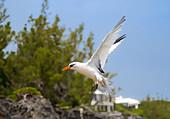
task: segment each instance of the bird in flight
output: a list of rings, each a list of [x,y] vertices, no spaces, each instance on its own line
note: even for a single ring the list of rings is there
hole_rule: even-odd
[[[63,69],[63,71],[69,69],[75,70],[76,71],[92,79],[94,83],[98,89],[106,94],[110,94],[113,98],[114,97],[111,84],[107,78],[106,78],[102,75],[104,72],[103,68],[104,68],[108,55],[117,47],[126,36],[126,34],[123,35],[119,37],[119,34],[124,21],[125,21],[125,16],[122,17],[122,18],[114,28],[109,32],[101,43],[97,50],[95,52],[89,60],[85,63],[77,62],[73,62],[68,65],[68,66]],[[92,90],[94,87],[93,85]]]

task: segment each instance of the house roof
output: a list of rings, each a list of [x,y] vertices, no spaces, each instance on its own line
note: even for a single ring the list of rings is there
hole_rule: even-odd
[[[128,103],[130,105],[140,104],[140,101],[136,100],[137,99],[128,98],[124,98],[121,96],[115,98],[115,103]]]
[[[140,101],[139,101],[135,99],[129,98],[125,98],[121,96],[115,98],[115,103],[128,103],[128,105],[133,105],[140,104]],[[94,93],[94,94],[99,95],[106,95],[104,93],[97,89]]]
[[[94,94],[99,94],[106,95],[104,93],[97,89],[98,90],[94,91]]]

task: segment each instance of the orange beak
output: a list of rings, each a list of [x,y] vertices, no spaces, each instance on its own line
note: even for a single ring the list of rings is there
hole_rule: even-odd
[[[68,66],[62,69],[63,71],[66,70],[70,69],[72,67]]]

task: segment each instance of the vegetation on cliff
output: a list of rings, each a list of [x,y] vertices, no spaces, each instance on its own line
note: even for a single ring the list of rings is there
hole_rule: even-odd
[[[0,26],[0,90],[0,94],[7,95],[15,95],[13,91],[26,87],[33,87],[39,91],[40,91],[43,96],[51,100],[51,102],[55,104],[68,105],[73,107],[77,106],[81,104],[90,104],[91,98],[91,94],[89,94],[92,84],[92,80],[80,74],[73,71],[67,71],[63,72],[62,68],[66,66],[73,61],[87,61],[92,54],[93,50],[93,33],[89,33],[89,37],[85,40],[83,36],[83,31],[84,25],[80,23],[79,27],[73,30],[69,29],[66,35],[66,28],[62,26],[59,26],[60,18],[56,15],[55,21],[52,23],[48,22],[48,0],[43,1],[41,13],[36,19],[31,14],[28,20],[23,29],[17,33],[11,30],[10,21],[7,21],[6,9],[3,8],[4,1],[2,0],[0,10],[0,22],[2,23]],[[9,52],[5,53],[4,50],[9,43],[14,42],[17,46],[17,52]],[[109,73],[107,73],[107,77],[113,77]]]

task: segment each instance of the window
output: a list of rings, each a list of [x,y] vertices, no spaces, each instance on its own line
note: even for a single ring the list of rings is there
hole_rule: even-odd
[[[102,110],[102,106],[100,105],[98,105],[98,110]]]
[[[99,104],[97,107],[97,110],[99,110]]]
[[[112,102],[112,98],[109,94],[109,102]]]
[[[105,111],[107,111],[107,106],[105,106]]]
[[[123,106],[128,107],[128,103],[122,103]]]
[[[98,101],[100,100],[99,97],[100,99],[99,95],[96,95],[97,102]]]
[[[96,95],[94,95],[93,98],[93,100],[96,100]]]
[[[113,106],[110,106],[110,110],[113,111]]]
[[[102,99],[102,95],[98,95],[98,101],[100,101],[101,103]]]
[[[101,110],[104,110],[103,104],[101,107]]]

